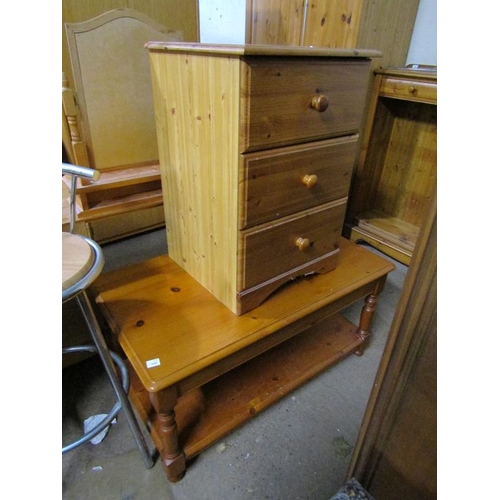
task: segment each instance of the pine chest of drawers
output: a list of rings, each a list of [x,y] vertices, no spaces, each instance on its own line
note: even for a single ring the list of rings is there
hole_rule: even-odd
[[[169,256],[237,315],[248,312],[289,280],[309,274],[329,272],[335,267],[369,78],[371,59],[380,55],[378,51],[249,45],[241,46],[151,42],[147,45],[150,56]]]

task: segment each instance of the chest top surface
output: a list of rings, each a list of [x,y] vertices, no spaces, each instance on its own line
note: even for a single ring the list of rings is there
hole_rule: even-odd
[[[382,53],[376,50],[351,48],[353,49],[319,47],[266,45],[252,44],[244,45],[222,44],[213,44],[178,42],[163,42],[151,41],[145,45],[151,51],[186,52],[205,54],[235,56],[279,56],[302,57],[306,56],[311,57],[374,58],[381,57]]]

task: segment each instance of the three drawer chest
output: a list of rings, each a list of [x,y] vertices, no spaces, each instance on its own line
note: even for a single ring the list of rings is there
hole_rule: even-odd
[[[221,45],[151,42],[147,46],[150,58],[169,257],[236,314],[240,315],[255,308],[282,285],[301,276],[332,271],[336,266],[351,178],[370,75],[371,58],[380,56],[379,51],[367,50],[247,45]]]

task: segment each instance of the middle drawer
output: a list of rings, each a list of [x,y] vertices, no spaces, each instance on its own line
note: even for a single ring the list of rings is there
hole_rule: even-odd
[[[292,214],[348,195],[349,188],[355,156],[358,134],[345,137],[301,145],[242,155],[242,171],[240,218],[240,230]]]

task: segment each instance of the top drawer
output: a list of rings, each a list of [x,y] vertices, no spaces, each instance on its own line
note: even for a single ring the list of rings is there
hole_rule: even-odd
[[[426,82],[409,80],[394,78],[382,78],[380,83],[379,94],[380,96],[426,103],[436,104],[437,100],[437,85],[432,82]]]
[[[242,67],[241,128],[240,147],[241,151],[249,151],[309,141],[357,131],[360,126],[367,88],[371,61],[362,59],[335,59],[297,58],[289,59],[252,57],[246,59]]]

